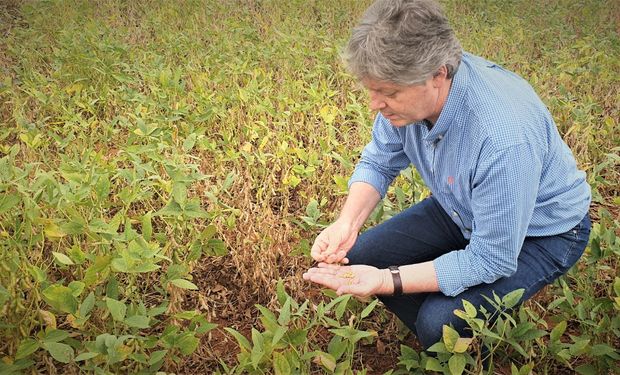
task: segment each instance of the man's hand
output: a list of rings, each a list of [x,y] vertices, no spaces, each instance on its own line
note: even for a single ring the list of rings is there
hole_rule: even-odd
[[[304,279],[310,281],[320,284],[328,288],[335,290],[338,295],[347,294],[352,294],[359,297],[366,297],[372,295],[393,294],[393,283],[391,275],[388,269],[379,269],[371,266],[363,265],[344,266],[333,264],[319,263],[318,267],[312,268],[302,275]]]
[[[346,255],[356,241],[358,234],[357,230],[350,224],[343,220],[337,220],[322,231],[317,237],[311,249],[311,255],[314,260],[318,262],[333,263],[348,263]]]

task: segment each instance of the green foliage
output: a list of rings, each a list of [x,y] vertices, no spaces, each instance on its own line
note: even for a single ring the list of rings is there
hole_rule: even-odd
[[[363,93],[340,64],[338,53],[355,21],[370,1],[151,1],[60,1],[26,2],[9,12],[0,12],[0,224],[0,335],[3,339],[0,373],[23,373],[47,363],[75,371],[102,373],[150,373],[173,369],[196,349],[201,338],[215,327],[200,312],[183,308],[182,299],[205,291],[194,270],[208,257],[229,255],[246,274],[265,255],[296,242],[299,253],[307,253],[316,233],[335,218],[353,166],[369,137],[372,118]],[[486,314],[465,303],[462,314],[477,333],[474,340],[458,337],[448,327],[433,356],[402,346],[398,373],[434,371],[455,373],[480,370],[482,347],[487,347],[493,363],[516,374],[528,374],[536,362],[536,372],[605,373],[617,363],[620,314],[618,187],[620,44],[616,28],[618,6],[612,1],[444,1],[444,6],[465,49],[495,61],[527,78],[548,106],[593,189],[595,219],[589,248],[577,267],[546,290],[539,304],[536,300],[489,325]],[[243,334],[226,327],[239,344],[238,364],[221,364],[223,372],[350,372],[363,366],[355,352],[361,342],[373,341],[375,333],[363,324],[376,302],[365,307],[345,295],[325,303],[296,302],[279,287],[277,309],[256,305],[261,325]],[[429,194],[413,168],[402,172],[367,224],[377,224]],[[253,273],[267,280],[281,272],[272,269]],[[504,307],[517,301],[494,301]],[[326,345],[316,342],[329,334]]]
[[[353,369],[353,354],[358,343],[362,340],[372,342],[377,335],[376,331],[360,329],[362,320],[370,315],[377,305],[379,300],[374,300],[365,306],[347,295],[331,299],[328,303],[322,302],[315,306],[309,307],[309,301],[299,304],[285,290],[280,280],[277,295],[280,306],[275,312],[261,305],[255,305],[260,313],[260,320],[263,330],[252,329],[250,340],[234,329],[228,327],[224,328],[237,341],[240,351],[237,364],[232,368],[222,364],[225,373],[278,373],[283,374],[292,373],[309,374],[317,366],[330,373],[351,374]],[[327,347],[322,347],[310,339],[326,328],[332,335]]]

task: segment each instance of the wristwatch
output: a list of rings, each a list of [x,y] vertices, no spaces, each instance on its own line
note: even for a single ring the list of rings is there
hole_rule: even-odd
[[[399,267],[397,266],[390,266],[389,269],[392,276],[394,287],[393,297],[394,296],[399,296],[403,294],[402,282],[400,274]]]

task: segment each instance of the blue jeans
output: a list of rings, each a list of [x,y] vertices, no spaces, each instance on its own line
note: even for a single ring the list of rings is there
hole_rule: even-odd
[[[381,301],[405,323],[417,336],[422,345],[426,348],[441,340],[443,324],[451,325],[464,337],[469,336],[465,322],[453,314],[454,309],[463,309],[462,300],[467,300],[477,307],[484,306],[489,312],[494,310],[483,296],[492,297],[494,292],[501,297],[514,290],[522,288],[525,290],[521,302],[531,297],[544,286],[548,284],[566,272],[579,259],[587,245],[591,226],[587,213],[580,223],[566,233],[544,237],[526,237],[518,258],[518,269],[512,276],[502,278],[491,284],[482,284],[469,288],[455,297],[446,296],[440,292],[411,294],[396,297],[380,296]],[[347,256],[352,264],[366,264],[381,268],[386,268],[392,265],[404,265],[430,261],[448,252],[465,248],[468,243],[457,226],[434,198],[430,197],[402,212],[377,226],[362,233]]]

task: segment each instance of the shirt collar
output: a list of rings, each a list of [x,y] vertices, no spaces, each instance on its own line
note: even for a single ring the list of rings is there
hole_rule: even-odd
[[[428,133],[424,139],[428,142],[436,142],[440,140],[444,137],[455,117],[462,108],[462,104],[466,91],[469,76],[468,67],[462,60],[457,71],[457,72],[453,78],[447,99],[437,121]]]

